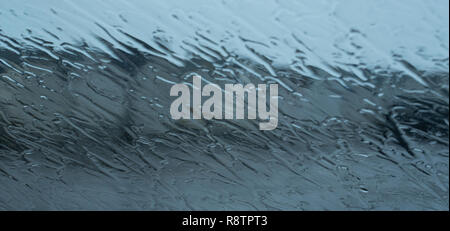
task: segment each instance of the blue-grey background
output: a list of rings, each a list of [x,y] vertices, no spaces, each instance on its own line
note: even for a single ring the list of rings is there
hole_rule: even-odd
[[[445,0],[348,0],[344,1],[326,0],[245,0],[241,1],[191,0],[187,1],[95,0],[62,1],[58,0],[0,0],[0,210],[448,210],[449,202],[449,120],[449,2]],[[279,125],[275,131],[258,131],[258,120],[176,121],[170,119],[169,107],[174,97],[169,97],[169,90],[173,83],[190,82],[194,73],[213,83],[279,83]]]

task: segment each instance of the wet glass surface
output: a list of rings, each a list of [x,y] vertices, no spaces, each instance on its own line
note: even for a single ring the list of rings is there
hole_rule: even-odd
[[[191,0],[187,1],[115,1],[1,0],[0,9],[0,210],[7,210],[109,210],[113,209],[136,210],[448,210],[449,174],[449,30],[448,1],[375,1],[369,0],[325,1],[266,0],[224,1]],[[260,132],[254,120],[172,120],[168,109],[174,98],[168,95],[173,83],[190,82],[193,74],[199,74],[207,81],[222,85],[226,83],[279,83],[279,121],[276,130]]]

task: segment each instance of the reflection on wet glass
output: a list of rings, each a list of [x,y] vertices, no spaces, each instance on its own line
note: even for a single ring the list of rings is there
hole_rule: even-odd
[[[0,209],[52,209],[223,210],[448,210],[449,134],[449,32],[448,1],[332,1],[255,1],[209,1],[205,0],[179,1],[67,1],[45,0],[38,4],[21,0],[0,2]],[[278,127],[271,131],[259,131],[257,120],[172,120],[168,109],[174,98],[168,94],[173,83],[191,83],[195,74],[202,76],[204,81],[222,86],[229,83],[278,84],[279,104]]]

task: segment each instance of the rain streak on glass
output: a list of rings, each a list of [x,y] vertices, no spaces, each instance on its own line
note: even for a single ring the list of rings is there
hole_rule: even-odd
[[[448,1],[397,0],[381,1],[370,0],[320,1],[277,0],[211,1],[205,0],[171,1],[102,1],[17,0],[0,2],[0,210],[74,210],[79,209],[186,210],[449,210],[449,22]],[[229,83],[278,84],[279,114],[277,129],[270,131],[258,130],[259,120],[172,120],[168,109],[174,98],[168,94],[174,83],[192,83],[192,76],[198,74],[207,82],[222,86]]]

